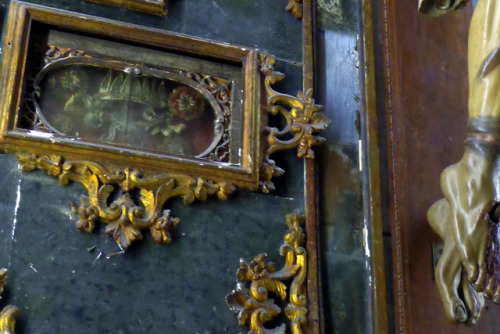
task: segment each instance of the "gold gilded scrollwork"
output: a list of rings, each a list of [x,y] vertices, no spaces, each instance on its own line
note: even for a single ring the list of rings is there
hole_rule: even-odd
[[[261,170],[260,185],[262,192],[267,193],[275,189],[274,185],[271,180],[273,176],[280,176],[285,172],[275,164],[274,160],[270,159],[270,155],[278,151],[298,148],[297,155],[300,158],[314,158],[314,152],[312,147],[321,144],[325,139],[315,134],[326,128],[331,122],[322,111],[322,106],[315,103],[311,89],[306,92],[299,92],[296,97],[289,95],[276,92],[271,86],[276,83],[284,79],[284,74],[274,70],[275,58],[264,52],[261,56],[261,71],[265,76],[265,88],[267,96],[267,111],[272,115],[281,115],[286,121],[286,125],[283,129],[279,129],[272,127],[266,127],[268,146],[264,156],[264,160]]]
[[[222,135],[217,146],[208,154],[208,158],[213,161],[224,162],[229,162],[230,149],[229,151],[230,140],[231,104],[231,82],[218,78],[189,72],[183,74],[199,83],[211,93],[219,104],[221,108],[221,112],[217,114],[217,118],[215,126],[216,135],[217,134],[221,133]]]
[[[15,325],[15,318],[18,314],[18,309],[14,306],[8,304],[0,313],[0,334],[13,334]],[[0,269],[0,299],[1,301],[1,296],[7,280],[7,269]]]
[[[302,0],[289,0],[286,9],[297,19],[302,19],[303,13],[303,9]]]
[[[159,243],[171,243],[170,231],[178,225],[180,220],[171,216],[169,211],[162,208],[169,199],[180,196],[185,204],[190,204],[197,200],[204,201],[211,195],[215,195],[222,200],[226,200],[228,195],[234,192],[235,188],[232,184],[225,182],[217,183],[198,178],[177,174],[166,174],[144,177],[136,170],[112,170],[96,163],[85,161],[64,161],[58,156],[46,156],[38,157],[33,155],[18,153],[17,158],[24,173],[38,169],[45,171],[49,176],[57,177],[62,185],[67,185],[71,180],[83,185],[88,193],[88,197],[82,196],[79,205],[72,203],[73,210],[78,213],[79,219],[76,225],[78,231],[93,232],[97,219],[106,225],[105,230],[118,244],[123,249],[128,248],[133,241],[142,239],[142,230],[149,229],[154,240]],[[115,190],[116,185],[120,187],[123,193],[119,198],[114,200],[109,204],[111,195]],[[139,189],[139,200],[142,205],[136,204],[132,197],[130,192]]]
[[[272,320],[280,314],[282,310],[269,296],[269,292],[284,300],[288,300],[288,304],[284,311],[291,323],[291,334],[305,334],[306,317],[308,311],[305,281],[307,273],[307,255],[304,247],[305,235],[303,231],[304,217],[297,210],[286,216],[286,222],[288,226],[288,231],[284,237],[284,243],[280,248],[280,254],[285,257],[285,265],[280,270],[276,270],[275,264],[267,261],[267,257],[265,253],[257,256],[248,264],[241,260],[237,275],[239,281],[250,282],[250,289],[246,288],[242,283],[238,283],[235,289],[225,298],[230,309],[237,313],[240,326],[248,326],[251,334],[275,334],[286,333],[286,324],[272,329],[265,328],[264,324]],[[285,284],[291,280],[290,285]]]

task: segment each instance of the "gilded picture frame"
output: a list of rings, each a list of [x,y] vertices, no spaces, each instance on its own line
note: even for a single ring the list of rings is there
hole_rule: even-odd
[[[121,7],[121,8],[128,9],[154,15],[165,16],[167,13],[167,5],[166,0],[84,0],[86,1],[93,2],[105,5]]]
[[[215,181],[226,181],[240,188],[255,190],[259,188],[259,168],[261,159],[260,130],[262,123],[260,107],[261,81],[264,77],[259,74],[259,54],[258,50],[209,41],[177,34],[134,26],[89,16],[82,20],[82,15],[36,5],[13,1],[8,23],[1,77],[3,103],[0,112],[2,119],[0,123],[0,145],[5,151],[20,152],[35,155],[60,155],[66,160],[91,160],[96,163],[118,165],[124,168],[139,169],[153,175],[165,172],[183,174]],[[233,129],[232,140],[240,143],[232,148],[233,156],[221,161],[178,154],[164,154],[157,151],[139,150],[132,145],[112,145],[102,142],[61,135],[40,132],[32,128],[19,126],[22,115],[18,114],[27,98],[27,80],[31,80],[26,68],[36,61],[29,50],[37,40],[32,26],[38,31],[46,29],[46,35],[40,37],[55,45],[46,45],[45,53],[37,57],[45,59],[45,63],[55,60],[60,64],[108,68],[123,73],[133,71],[156,78],[163,76],[158,70],[173,63],[184,63],[176,68],[168,68],[163,72],[173,80],[182,81],[204,93],[210,91],[207,82],[213,73],[224,75],[224,70],[210,73],[210,67],[232,67],[225,73],[236,72],[235,76],[227,79],[236,86],[234,100],[241,101],[240,110],[233,110],[228,122]],[[136,57],[138,50],[142,53],[149,52],[150,59],[174,57],[170,62],[148,64],[148,59]],[[87,38],[86,46],[70,45],[75,33],[80,39]],[[119,48],[121,56],[112,58]],[[36,74],[47,70],[51,62]],[[38,115],[43,121],[39,108],[35,106]],[[207,93],[209,100],[215,100]],[[222,108],[214,102],[214,107]],[[242,134],[236,139],[236,133]],[[202,73],[194,73],[198,69]]]

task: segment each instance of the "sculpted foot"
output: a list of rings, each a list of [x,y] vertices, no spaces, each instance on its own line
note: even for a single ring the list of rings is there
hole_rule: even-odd
[[[458,294],[458,290],[462,281],[462,269],[452,234],[446,234],[446,228],[451,224],[450,219],[450,207],[446,199],[441,199],[430,208],[427,214],[428,219],[430,224],[436,233],[444,240],[445,246],[441,257],[435,269],[435,278],[447,318],[452,322],[463,323],[467,322],[469,318],[469,314],[472,310],[468,311],[466,306],[460,298]],[[470,299],[470,305],[474,305],[473,299]]]
[[[490,155],[473,146],[468,146],[461,161],[445,169],[441,177],[441,188],[450,208],[449,217],[449,224],[442,232],[446,235],[452,232],[456,246],[456,250],[461,263],[467,274],[468,281],[474,284],[478,291],[484,290],[487,279],[484,266],[486,245],[488,232],[488,215],[494,204],[493,172],[495,163],[495,159]]]
[[[449,256],[449,250],[447,255],[443,254],[436,268],[435,277],[438,288],[447,318],[453,322],[464,323],[468,321],[469,315],[475,313],[475,301],[472,297],[466,305],[460,298],[458,294],[458,289],[461,282],[461,269],[458,261]],[[473,308],[466,309],[471,306]]]

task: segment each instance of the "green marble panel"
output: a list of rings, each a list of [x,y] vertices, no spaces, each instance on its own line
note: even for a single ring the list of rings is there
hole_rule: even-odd
[[[285,10],[286,1],[253,0],[169,0],[167,17],[160,17],[79,0],[26,0],[29,2],[125,22],[220,41],[248,47],[254,47],[266,50],[278,58],[301,63],[302,59],[302,28],[301,21],[296,19]],[[0,6],[8,6],[9,0],[0,0]]]
[[[348,30],[344,25],[328,25],[317,31],[317,66],[324,71],[318,71],[318,84],[317,95],[319,103],[324,104],[326,114],[332,121],[332,125],[325,131],[324,136],[327,140],[320,150],[319,159],[319,174],[321,230],[321,260],[325,307],[325,333],[354,333],[359,334],[371,332],[370,306],[367,299],[371,293],[369,284],[370,272],[366,267],[369,262],[363,242],[363,229],[370,227],[364,225],[362,182],[359,164],[360,117],[358,65],[359,59],[357,48],[357,29]],[[351,20],[356,18],[346,16],[344,20]],[[321,15],[327,15],[324,10],[320,8]],[[350,4],[356,6],[353,0]]]

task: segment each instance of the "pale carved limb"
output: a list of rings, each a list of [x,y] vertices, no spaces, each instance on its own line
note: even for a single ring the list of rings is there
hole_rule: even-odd
[[[435,203],[428,212],[428,219],[433,229],[444,240],[445,246],[444,254],[440,260],[435,273],[437,283],[446,314],[452,321],[473,323],[478,320],[485,297],[492,298],[494,302],[500,302],[500,253],[495,251],[495,247],[500,241],[498,222],[500,216],[493,211],[498,211],[500,198],[499,166],[500,158],[500,105],[498,95],[500,84],[500,2],[496,0],[481,0],[477,6],[470,27],[468,59],[469,85],[469,109],[468,137],[465,153],[460,162],[445,169],[441,178],[441,188],[445,198]],[[419,0],[419,12],[432,16],[437,16],[458,8],[467,1],[461,0]],[[459,298],[458,289],[463,289],[463,297]]]
[[[490,298],[496,303],[500,302],[500,254],[496,249],[500,243],[499,230],[498,175],[500,159],[499,149],[495,143],[485,139],[486,134],[477,132],[470,134],[464,155],[460,162],[445,169],[441,177],[441,188],[445,197],[433,205],[428,212],[428,220],[434,231],[444,240],[445,248],[435,272],[436,280],[447,317],[456,322],[477,322],[484,303],[484,297]],[[458,294],[460,285],[463,292],[463,301]],[[470,121],[469,126],[478,122]]]
[[[432,205],[428,212],[427,216],[430,224],[434,230],[444,241],[445,247],[442,255],[435,270],[435,278],[447,318],[453,322],[464,323],[470,318],[470,323],[475,323],[479,317],[484,305],[484,299],[482,295],[476,292],[466,278],[462,279],[463,273],[462,267],[460,259],[457,255],[458,249],[454,234],[448,232],[453,220],[451,214],[452,214],[448,200],[443,198]],[[461,300],[459,295],[459,289],[463,290],[465,302]]]
[[[476,283],[476,287],[480,291],[484,290],[483,273],[488,226],[488,213],[493,208],[494,202],[493,175],[494,157],[469,146],[460,162],[445,169],[441,177],[441,188],[450,208],[451,219],[447,231],[452,232],[457,246],[457,254],[467,274],[469,282]]]

